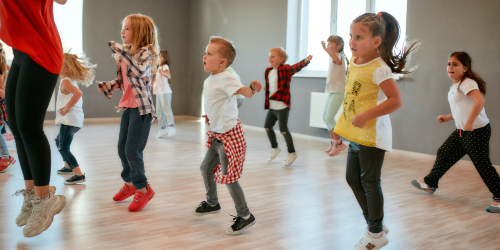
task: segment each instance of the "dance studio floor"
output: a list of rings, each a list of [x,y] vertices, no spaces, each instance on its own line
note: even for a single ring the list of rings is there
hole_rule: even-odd
[[[205,191],[199,168],[206,150],[206,126],[198,120],[178,117],[176,121],[177,136],[167,139],[156,139],[157,124],[153,125],[144,155],[148,180],[157,195],[140,213],[129,213],[127,208],[132,198],[116,203],[111,199],[123,184],[120,176],[121,166],[116,147],[119,127],[118,122],[94,122],[87,124],[75,136],[72,149],[88,179],[85,184],[65,186],[63,181],[70,176],[55,173],[63,164],[53,140],[58,132],[58,126],[46,125],[46,133],[50,140],[53,158],[51,184],[57,187],[56,194],[64,194],[67,199],[66,207],[53,221],[51,228],[35,238],[24,238],[21,229],[14,223],[22,204],[22,196],[12,196],[16,190],[24,188],[23,177],[18,162],[8,172],[0,174],[0,249],[189,249],[351,249],[363,234],[366,226],[360,209],[344,177],[347,151],[332,159],[323,152],[329,144],[325,139],[314,139],[298,135],[294,137],[298,158],[291,167],[283,167],[282,162],[286,156],[285,150],[271,163],[267,162],[269,144],[264,129],[245,128],[248,147],[243,175],[240,180],[251,211],[256,218],[256,224],[240,236],[226,236],[223,231],[232,224],[232,216],[237,214],[227,189],[219,184],[219,199],[222,209],[220,214],[195,217],[189,213],[205,199]],[[476,249],[487,250],[500,249],[500,214],[489,214],[484,210],[492,202],[490,194],[470,161],[460,161],[441,181],[439,190],[433,197],[411,187],[410,179],[423,177],[431,168],[434,161],[433,156],[397,151],[386,155],[382,176],[382,184],[385,197],[385,223],[390,228],[388,250],[435,249]],[[11,154],[17,159],[14,141],[8,143]],[[279,137],[280,146],[284,149],[284,139]]]

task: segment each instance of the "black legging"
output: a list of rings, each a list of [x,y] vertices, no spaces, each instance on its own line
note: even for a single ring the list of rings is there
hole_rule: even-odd
[[[49,144],[43,130],[43,123],[49,103],[59,75],[51,73],[31,59],[30,56],[20,51],[14,50],[14,59],[8,77],[6,85],[6,108],[10,123],[10,127],[15,139],[19,161],[22,169],[25,180],[34,180],[35,186],[44,186],[49,185],[51,165],[51,152]]]
[[[286,108],[285,109],[277,110],[269,109],[265,122],[264,126],[271,144],[272,148],[277,148],[278,144],[275,133],[273,129],[276,122],[279,121],[279,125],[280,131],[283,135],[286,142],[289,153],[294,153],[295,151],[292,137],[288,129],[288,120],[290,108]]]

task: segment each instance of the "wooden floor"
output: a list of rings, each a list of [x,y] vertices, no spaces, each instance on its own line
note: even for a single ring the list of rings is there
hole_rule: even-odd
[[[127,208],[131,199],[116,203],[111,199],[123,184],[120,176],[121,166],[116,147],[119,123],[88,123],[75,136],[72,149],[87,177],[85,185],[64,186],[64,180],[69,177],[55,174],[63,164],[53,140],[58,132],[58,127],[50,125],[46,126],[46,133],[50,140],[53,158],[51,184],[57,187],[57,194],[66,195],[67,204],[48,230],[35,238],[24,238],[20,227],[16,226],[15,221],[22,204],[22,196],[12,196],[16,190],[24,188],[23,177],[18,163],[7,172],[0,175],[0,249],[200,249],[353,249],[353,245],[361,238],[366,226],[360,209],[345,179],[346,151],[334,158],[327,157],[323,150],[329,145],[325,140],[294,136],[298,159],[290,168],[281,166],[287,153],[283,152],[273,162],[267,163],[269,144],[264,130],[246,129],[248,148],[243,176],[240,180],[251,211],[256,216],[256,224],[241,236],[226,236],[223,230],[232,224],[231,214],[236,215],[234,205],[226,188],[219,184],[219,200],[223,210],[221,214],[198,217],[189,214],[206,197],[199,166],[205,154],[206,126],[194,119],[177,119],[177,135],[170,139],[156,139],[157,124],[153,125],[144,155],[148,180],[157,195],[140,213],[129,213]],[[445,175],[436,194],[431,196],[413,188],[409,181],[414,178],[421,178],[430,171],[434,160],[432,156],[400,152],[387,153],[382,176],[382,183],[385,199],[385,223],[390,229],[388,249],[454,249],[500,249],[500,214],[489,214],[484,210],[491,202],[491,195],[470,162],[462,161]],[[17,158],[14,141],[9,141],[8,145],[13,156]],[[280,146],[284,149],[284,139],[279,137]]]

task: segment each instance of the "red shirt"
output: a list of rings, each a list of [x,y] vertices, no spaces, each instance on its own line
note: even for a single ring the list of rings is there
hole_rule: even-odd
[[[128,79],[127,76],[127,65],[125,61],[123,60],[122,59],[120,64],[123,80],[122,79],[124,93],[119,103],[119,107],[124,108],[137,108],[137,102],[134,94]]]
[[[61,40],[54,20],[53,9],[53,0],[0,0],[0,39],[12,48],[27,54],[38,64],[51,73],[55,74],[59,74],[63,63],[63,52]]]

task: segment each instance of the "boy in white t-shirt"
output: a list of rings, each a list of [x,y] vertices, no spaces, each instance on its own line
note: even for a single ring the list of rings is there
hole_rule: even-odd
[[[221,37],[211,37],[203,58],[205,72],[211,72],[210,76],[204,81],[204,92],[205,122],[210,125],[207,144],[208,150],[200,168],[206,189],[207,201],[202,201],[198,208],[194,209],[191,213],[198,216],[210,214],[221,213],[221,208],[218,202],[216,183],[226,184],[235,205],[237,212],[233,225],[224,231],[229,235],[238,235],[256,223],[255,219],[249,210],[241,187],[238,182],[242,172],[246,151],[246,143],[241,123],[238,119],[238,114],[236,94],[240,94],[248,98],[252,97],[255,92],[260,92],[262,86],[259,81],[254,80],[249,87],[245,87],[232,73],[225,71],[234,61],[236,54],[233,43]]]

